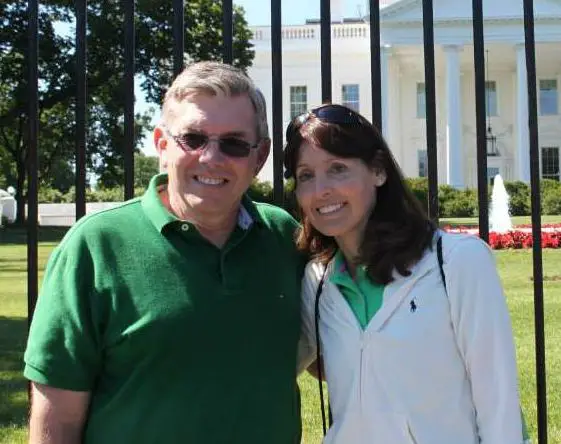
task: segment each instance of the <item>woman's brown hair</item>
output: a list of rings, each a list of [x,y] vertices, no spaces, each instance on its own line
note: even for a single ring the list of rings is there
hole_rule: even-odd
[[[370,168],[384,171],[387,177],[385,183],[377,189],[376,204],[366,225],[356,264],[365,265],[370,278],[375,282],[384,285],[393,281],[392,274],[394,270],[403,276],[411,275],[410,268],[420,259],[427,248],[431,248],[435,227],[405,182],[402,173],[379,130],[358,113],[340,105],[325,105],[291,121],[287,131],[287,143],[284,153],[285,176],[295,179],[297,188],[298,182],[294,176],[299,156],[299,148],[305,141],[339,157],[360,159]],[[296,239],[298,248],[326,265],[338,249],[334,238],[324,235],[314,228],[298,207],[302,224]]]

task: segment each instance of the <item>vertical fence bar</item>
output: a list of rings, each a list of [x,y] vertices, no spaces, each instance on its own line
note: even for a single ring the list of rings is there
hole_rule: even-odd
[[[535,327],[536,373],[537,384],[538,444],[547,444],[548,440],[547,419],[546,365],[545,352],[545,337],[543,289],[543,271],[541,233],[541,212],[539,172],[539,150],[537,104],[535,46],[533,0],[524,0],[525,47],[528,97],[528,114],[530,154],[531,208],[532,218],[533,252],[534,313]]]
[[[479,233],[480,237],[487,242],[489,241],[489,223],[488,200],[487,163],[486,118],[485,75],[485,64],[488,62],[485,60],[484,49],[483,4],[483,0],[472,0],[473,22],[474,50],[475,87],[476,109],[476,123],[478,182],[479,222]]]
[[[224,63],[233,64],[233,4],[232,0],[223,0],[222,4],[223,8],[223,59]]]
[[[86,111],[87,79],[87,46],[86,37],[87,15],[87,0],[76,0],[75,4],[76,24],[76,34],[75,38],[76,50],[76,101],[75,144],[76,170],[76,199],[75,206],[76,220],[78,220],[86,214]]]
[[[424,61],[425,71],[426,123],[427,157],[428,163],[428,189],[429,193],[428,206],[429,217],[436,222],[438,221],[439,206],[438,199],[437,132],[436,121],[436,98],[435,75],[434,35],[433,0],[425,0],[422,2],[423,16]]]
[[[371,66],[371,89],[372,111],[372,122],[382,131],[383,126],[382,109],[382,90],[381,67],[381,52],[380,7],[379,0],[369,0],[370,22],[370,44]]]
[[[273,166],[273,172],[274,176],[273,187],[273,197],[276,204],[280,206],[284,205],[283,168],[283,132],[282,73],[282,18],[281,0],[271,0],[271,47],[272,69],[272,124]]]
[[[28,92],[29,96],[28,121],[28,150],[27,161],[28,185],[27,202],[28,206],[27,223],[27,282],[28,304],[28,327],[30,326],[35,308],[38,292],[38,171],[38,154],[37,147],[39,123],[38,118],[38,28],[38,0],[29,0],[28,7]]]
[[[322,103],[331,102],[332,98],[332,82],[331,59],[331,21],[330,0],[321,0],[320,6],[321,36],[321,87]]]
[[[134,134],[135,130],[134,109],[134,93],[135,49],[135,28],[134,24],[135,8],[135,0],[124,0],[125,24],[125,64],[124,87],[125,93],[124,134],[125,138],[124,157],[124,161],[125,191],[124,196],[125,200],[130,199],[134,196]]]
[[[174,15],[173,24],[174,44],[173,59],[173,66],[174,78],[182,72],[184,65],[184,54],[185,50],[184,37],[185,34],[184,29],[184,15],[185,11],[184,6],[184,0],[173,0],[173,11]]]

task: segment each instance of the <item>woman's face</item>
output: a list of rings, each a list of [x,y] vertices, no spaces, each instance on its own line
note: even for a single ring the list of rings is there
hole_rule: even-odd
[[[368,218],[376,203],[376,188],[384,184],[386,177],[385,172],[372,169],[361,160],[357,158],[345,158],[337,157],[318,147],[304,141],[299,150],[299,157],[296,167],[296,196],[303,212],[313,226],[324,235],[340,238],[360,239]]]

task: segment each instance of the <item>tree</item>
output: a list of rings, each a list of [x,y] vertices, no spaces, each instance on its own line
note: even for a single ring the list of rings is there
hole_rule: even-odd
[[[122,184],[123,159],[125,146],[123,121],[124,97],[123,79],[124,67],[124,42],[122,2],[118,0],[89,0],[88,5],[88,33],[87,164],[89,172],[100,177],[102,185]],[[73,184],[76,81],[74,59],[74,36],[55,31],[56,24],[72,24],[74,3],[70,0],[50,0],[47,5],[41,5],[39,21],[40,122],[39,143],[39,180],[41,186],[58,187],[65,191]],[[0,173],[6,182],[16,187],[19,214],[18,221],[23,223],[28,152],[27,129],[28,88],[26,59],[28,52],[26,2],[7,0],[0,4],[0,115]],[[140,78],[148,100],[159,105],[165,88],[172,80],[173,17],[172,2],[168,0],[137,0],[135,69]],[[221,2],[213,0],[190,0],[185,7],[185,49],[188,60],[220,60],[222,56],[221,34],[222,24]],[[246,69],[255,55],[249,42],[250,33],[241,8],[234,7],[234,64]],[[151,115],[136,115],[135,150],[150,127]]]

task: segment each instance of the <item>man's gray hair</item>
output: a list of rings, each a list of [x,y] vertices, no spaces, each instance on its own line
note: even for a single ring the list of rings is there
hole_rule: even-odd
[[[172,109],[174,103],[178,103],[193,95],[200,94],[205,94],[213,96],[222,95],[233,97],[247,94],[255,109],[257,122],[257,134],[259,139],[269,138],[265,98],[259,89],[257,89],[252,80],[240,69],[228,64],[209,61],[204,61],[191,64],[179,74],[165,94],[162,109],[162,118],[164,122],[170,118],[173,113]]]

